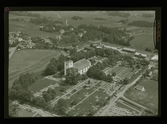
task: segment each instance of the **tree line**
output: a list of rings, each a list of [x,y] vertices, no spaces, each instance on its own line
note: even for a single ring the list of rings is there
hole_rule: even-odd
[[[140,16],[147,18],[155,17],[154,16],[153,14],[145,13],[144,13]]]
[[[72,19],[75,20],[83,20],[85,18],[78,16],[73,16]]]
[[[107,13],[109,14],[107,15],[114,16],[119,16],[125,18],[129,17],[131,15],[128,13],[116,11],[112,11]]]
[[[28,12],[26,11],[10,11],[10,13],[18,16],[29,16],[36,17],[40,17],[40,14]]]
[[[132,21],[134,22],[127,24],[130,25],[140,27],[153,27],[153,22],[141,21]]]

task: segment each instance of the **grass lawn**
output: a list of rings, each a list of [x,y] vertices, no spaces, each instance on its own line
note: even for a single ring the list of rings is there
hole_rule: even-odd
[[[144,87],[146,90],[145,92],[139,91],[131,88],[131,90],[129,90],[129,91],[125,93],[125,96],[130,99],[137,102],[138,103],[143,105],[149,108],[154,110],[158,110],[158,82],[151,80],[146,79],[142,80],[140,83],[139,81],[139,85],[144,86]]]
[[[31,91],[36,92],[37,90],[37,92],[46,87],[50,85],[51,84],[59,83],[57,82],[52,80],[46,79],[39,79],[39,80],[31,85],[30,85],[28,89]]]
[[[33,113],[23,109],[19,109],[17,112],[17,117],[31,117],[35,114]]]
[[[145,34],[135,35],[133,40],[130,41],[130,44],[135,46],[134,47],[134,48],[141,49],[145,50],[146,47],[151,49],[152,51],[154,49],[153,36],[151,33],[149,33]]]

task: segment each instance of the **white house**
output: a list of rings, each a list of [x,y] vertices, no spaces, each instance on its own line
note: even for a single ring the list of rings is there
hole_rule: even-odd
[[[137,85],[133,88],[141,91],[145,91],[145,88],[144,87],[140,85]]]

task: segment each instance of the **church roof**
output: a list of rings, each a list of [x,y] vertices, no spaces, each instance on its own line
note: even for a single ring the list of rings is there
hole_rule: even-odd
[[[89,66],[90,64],[91,66],[91,62],[90,61],[85,59],[82,59],[78,61],[73,64],[73,67],[79,69],[77,70],[81,70]]]

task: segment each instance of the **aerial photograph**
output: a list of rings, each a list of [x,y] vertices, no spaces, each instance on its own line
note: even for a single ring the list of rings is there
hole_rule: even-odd
[[[135,116],[157,116],[159,111],[158,106],[158,50],[155,49],[153,31],[155,16],[155,11],[138,10],[116,11],[96,11],[69,11],[9,11],[9,54],[8,77],[8,113],[10,117],[94,117]]]

